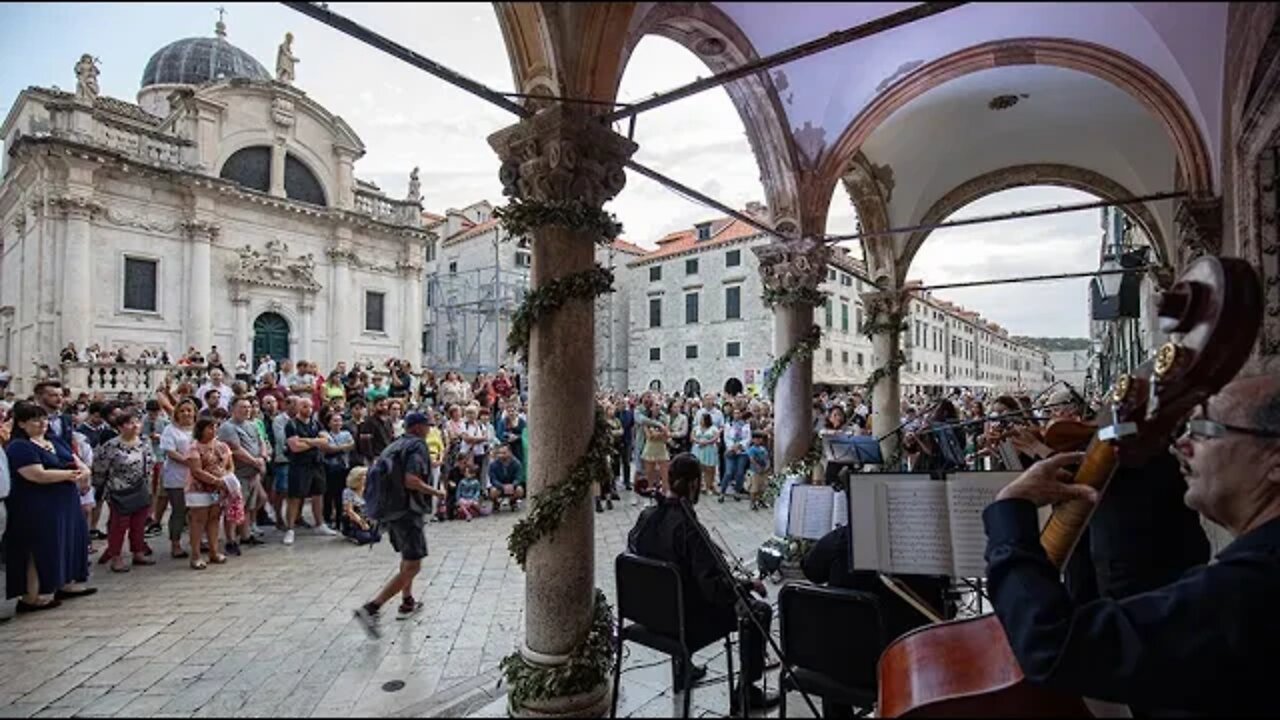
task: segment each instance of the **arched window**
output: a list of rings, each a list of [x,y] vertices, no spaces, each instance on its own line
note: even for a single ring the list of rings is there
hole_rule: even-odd
[[[230,180],[248,188],[268,193],[270,186],[271,149],[266,146],[251,146],[236,151],[224,164],[220,173],[221,178]]]
[[[287,154],[285,162],[285,175],[284,180],[286,196],[292,199],[323,207],[327,205],[321,184],[308,167],[291,154]]]

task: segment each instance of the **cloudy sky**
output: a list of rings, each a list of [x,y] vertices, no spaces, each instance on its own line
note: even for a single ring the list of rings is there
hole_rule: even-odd
[[[295,33],[294,52],[300,59],[296,85],[351,125],[367,145],[367,155],[356,164],[357,174],[396,196],[405,193],[409,169],[420,165],[425,206],[436,213],[483,199],[502,203],[496,159],[485,137],[515,120],[509,113],[276,3],[231,3],[227,12],[228,39],[273,71],[276,48],[287,30]],[[7,113],[19,91],[30,84],[75,89],[73,67],[81,52],[100,57],[102,93],[132,101],[149,56],[178,38],[213,35],[217,3],[0,4],[0,117]],[[1095,269],[1100,228],[1096,211],[939,231],[924,246],[910,274],[930,284]],[[637,160],[736,208],[765,197],[743,128],[725,91],[717,89],[642,114],[636,123]],[[510,69],[494,14],[489,3],[334,4],[330,8],[446,66],[499,90],[512,89]],[[1016,334],[1087,336],[1086,280],[944,291],[937,295],[979,311]],[[677,196],[653,181],[629,173],[627,188],[610,206],[623,222],[627,239],[647,247],[664,234],[718,214]],[[694,55],[669,40],[650,36],[639,44],[623,77],[621,100],[635,100],[711,73]],[[1078,201],[1088,197],[1068,189],[1030,188],[992,195],[961,210],[956,216],[992,213]],[[828,231],[853,232],[854,216],[843,191],[836,189]]]

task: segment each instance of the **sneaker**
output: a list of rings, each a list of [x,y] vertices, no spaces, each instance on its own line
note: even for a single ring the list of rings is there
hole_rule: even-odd
[[[339,535],[338,531],[337,531],[323,523],[315,525],[314,532],[316,535],[331,536],[330,537]]]
[[[226,543],[225,548],[226,554],[233,556],[240,557],[241,553],[240,545],[237,543]]]
[[[613,505],[613,500],[611,499],[606,499],[605,504],[606,509],[609,510],[613,510],[614,506]]]
[[[151,523],[144,531],[144,537],[154,537],[160,535],[163,530],[162,526],[158,523]]]
[[[295,537],[295,533],[293,529],[289,529],[285,531],[283,542],[284,545],[293,545]]]
[[[242,541],[242,545],[253,546],[260,546],[266,544],[259,536],[251,535]]]
[[[379,625],[380,615],[376,608],[370,610],[370,605],[364,605],[354,611],[353,614],[370,638],[377,639],[381,636],[381,631]]]
[[[396,620],[406,620],[422,610],[424,604],[412,598],[406,598],[400,605],[397,611]]]
[[[596,513],[602,513],[603,511],[602,501],[600,498],[596,498],[594,503]]]
[[[513,506],[515,511],[519,511],[522,508],[523,502],[521,499],[515,499]]]

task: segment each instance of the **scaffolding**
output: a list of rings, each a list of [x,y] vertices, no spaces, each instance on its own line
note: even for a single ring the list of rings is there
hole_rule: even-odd
[[[513,359],[508,356],[506,337],[512,316],[528,291],[529,284],[528,267],[510,269],[496,262],[491,265],[452,272],[445,266],[427,278],[426,298],[428,323],[423,336],[424,365],[436,371],[457,370],[469,376],[480,372],[493,373],[503,364],[511,367]]]

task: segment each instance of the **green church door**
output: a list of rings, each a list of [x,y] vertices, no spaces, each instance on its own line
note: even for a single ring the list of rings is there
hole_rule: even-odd
[[[264,355],[269,355],[277,361],[287,358],[289,354],[289,329],[287,321],[276,313],[267,312],[262,314],[254,321],[253,358],[254,365]]]

